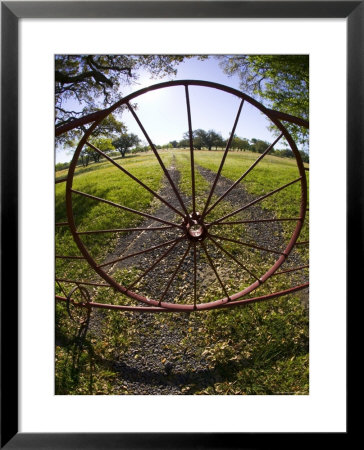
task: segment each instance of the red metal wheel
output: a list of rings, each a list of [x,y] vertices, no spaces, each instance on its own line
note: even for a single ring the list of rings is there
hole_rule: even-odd
[[[226,86],[210,82],[190,80],[184,80],[158,84],[141,90],[127,96],[108,109],[93,122],[80,141],[73,157],[66,182],[66,200],[68,223],[74,239],[83,256],[99,276],[103,278],[109,286],[137,301],[146,304],[149,308],[106,305],[99,306],[121,309],[160,311],[183,311],[204,310],[221,307],[227,307],[273,297],[275,293],[250,299],[242,299],[270,278],[286,260],[296,243],[305,219],[307,198],[307,185],[304,165],[294,141],[280,120],[288,120],[299,125],[308,126],[306,122],[300,119],[270,110],[242,92]],[[74,216],[75,196],[82,196],[158,222],[161,226],[149,228],[150,232],[173,228],[180,233],[174,238],[153,248],[167,248],[131,285],[122,285],[104,269],[109,264],[101,264],[96,262],[81,238],[82,234],[88,234],[77,229]],[[183,86],[185,91],[187,115],[189,127],[192,207],[188,208],[178,187],[171,177],[151,139],[130,102],[148,92],[168,88],[174,86]],[[228,142],[203,210],[196,211],[195,168],[189,92],[189,86],[198,86],[208,89],[216,89],[235,96],[241,100]],[[157,159],[170,186],[178,200],[178,204],[172,204],[106,154],[87,141],[106,116],[122,106],[127,107],[130,111]],[[227,223],[227,219],[296,183],[300,183],[299,216],[294,218],[257,220],[255,222],[271,222],[275,220],[288,220],[295,223],[295,227],[284,251],[276,251],[219,235],[215,234],[214,230]],[[178,220],[170,221],[127,206],[74,189],[73,183],[76,166],[82,150],[87,144],[107,160],[145,189],[174,212]],[[221,174],[234,134],[244,102],[248,103],[267,116],[270,120],[281,132],[280,136],[272,143],[226,192],[213,202],[213,195]],[[295,156],[299,177],[271,191],[230,213],[210,222],[205,218],[245,177],[269,152],[281,137],[285,138]],[[260,275],[251,274],[255,281],[241,290],[230,295],[206,246],[206,241],[214,245],[232,261],[245,270],[249,271],[223,244],[228,241],[276,254],[277,258],[270,268]],[[166,284],[162,297],[154,300],[134,291],[133,287],[169,255],[182,241],[187,247]],[[193,304],[164,302],[164,297],[186,258],[191,252],[193,256]],[[196,274],[198,269],[197,249],[203,253],[225,295],[221,299],[203,303],[198,303],[197,280]],[[154,250],[150,248],[142,252],[122,256],[118,261]],[[87,233],[118,232],[123,230],[94,230]],[[283,293],[297,290],[297,286]],[[129,230],[138,230],[138,228],[129,228]],[[299,288],[307,287],[306,283]],[[91,307],[97,305],[90,302]]]

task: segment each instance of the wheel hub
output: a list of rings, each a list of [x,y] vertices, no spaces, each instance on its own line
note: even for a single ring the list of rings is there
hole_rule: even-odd
[[[186,217],[183,225],[185,229],[187,238],[193,241],[201,241],[205,239],[207,235],[207,230],[204,224],[200,213],[196,212],[197,213],[192,213],[187,216]]]

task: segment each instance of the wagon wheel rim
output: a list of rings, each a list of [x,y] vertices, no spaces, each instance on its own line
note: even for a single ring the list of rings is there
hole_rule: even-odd
[[[273,111],[268,109],[247,95],[235,89],[212,82],[189,80],[179,80],[158,84],[135,92],[125,97],[104,112],[104,114],[91,124],[80,140],[70,165],[66,185],[66,207],[69,227],[75,241],[84,258],[99,276],[120,293],[149,306],[178,311],[206,310],[224,306],[234,306],[238,300],[252,292],[268,280],[287,259],[296,243],[304,222],[307,208],[307,184],[305,170],[300,154],[292,137]],[[175,207],[138,179],[134,180],[140,184],[162,202],[173,209],[181,218],[180,223],[167,221],[161,218],[73,189],[73,179],[78,159],[85,145],[90,146],[88,139],[100,123],[111,113],[122,106],[127,106],[149,144],[180,204]],[[249,272],[247,268],[234,258],[224,247],[224,242],[230,240],[210,232],[243,210],[296,183],[300,183],[301,190],[299,217],[284,219],[297,222],[286,248],[282,251],[271,251],[279,255],[273,265],[260,277],[250,272],[255,281],[242,290],[230,295],[223,282],[206,247],[206,240],[212,243],[233,261]],[[118,282],[103,269],[109,264],[98,264],[90,254],[80,237],[84,232],[78,232],[75,222],[73,211],[73,195],[82,195],[127,210],[135,214],[156,220],[161,225],[159,229],[174,227],[181,231],[181,236],[155,247],[164,247],[165,251],[160,259],[145,270],[140,278],[127,287]],[[189,131],[190,151],[192,209],[188,210],[183,201],[181,193],[171,178],[151,139],[130,102],[148,92],[173,86],[181,86],[185,88],[186,107]],[[191,113],[189,94],[189,86],[198,86],[220,90],[234,95],[240,99],[240,105],[218,170],[206,201],[204,209],[200,212],[196,210],[195,171]],[[281,132],[280,136],[265,150],[242,176],[216,201],[212,202],[213,194],[220,177],[240,115],[244,102],[248,102],[266,115]],[[259,198],[247,205],[212,222],[206,221],[206,216],[233,189],[245,178],[283,136],[286,140],[296,159],[299,177]],[[134,286],[170,254],[170,252],[182,241],[187,241],[188,246],[168,282],[161,299],[152,299],[131,290]],[[174,303],[163,301],[168,288],[173,281],[185,258],[191,252],[193,256],[193,304]],[[197,268],[197,246],[203,252],[225,295],[222,299],[198,303]],[[98,149],[92,147],[125,173],[125,169]],[[250,245],[265,252],[271,249]],[[232,241],[242,245],[248,244],[237,240]],[[119,261],[136,255],[132,255],[119,258]],[[145,252],[153,251],[148,248]]]

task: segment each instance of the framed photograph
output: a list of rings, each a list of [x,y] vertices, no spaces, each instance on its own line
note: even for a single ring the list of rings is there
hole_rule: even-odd
[[[363,93],[363,3],[342,1],[252,2],[127,1],[105,2],[9,2],[2,2],[1,177],[2,236],[1,249],[1,446],[5,448],[213,448],[253,447],[284,433],[301,433],[304,440],[314,433],[334,433],[347,438],[346,305],[360,277],[352,256],[362,244],[362,171],[363,121],[361,100]],[[254,365],[248,366],[255,345],[224,337],[224,327],[233,327],[229,314],[200,323],[191,321],[187,313],[232,300],[240,299],[243,291],[231,294],[226,284],[240,285],[209,247],[208,240],[237,264],[237,249],[223,246],[225,242],[236,243],[227,230],[222,237],[211,234],[211,227],[244,210],[245,206],[229,210],[219,196],[228,188],[227,179],[236,180],[235,166],[242,157],[261,160],[283,135],[291,150],[276,146],[263,167],[261,182],[267,189],[259,191],[251,184],[244,200],[251,204],[282,190],[269,180],[282,159],[289,168],[295,153],[299,171],[310,170],[310,312],[297,318],[291,309],[292,330],[279,328],[279,319],[289,313],[279,307],[266,313],[277,316],[270,329],[265,326],[263,309],[241,314],[235,317],[252,329],[244,331],[260,344],[278,339],[280,344],[271,346],[271,352],[253,361],[264,361],[257,378]],[[105,332],[85,353],[69,352],[73,344],[54,330],[54,315],[61,325],[75,321],[76,308],[71,308],[77,290],[66,286],[73,274],[87,280],[83,273],[57,264],[57,253],[76,255],[77,247],[100,276],[98,294],[106,281],[115,290],[158,308],[180,308],[185,317],[186,332],[174,334],[176,355],[200,346],[207,364],[190,368],[199,374],[186,381],[185,373],[178,370],[179,359],[168,361],[162,350],[151,353],[159,359],[146,375],[154,388],[148,391],[139,383],[141,353],[123,342],[131,323],[117,324],[110,313]],[[137,174],[137,182],[167,207],[183,217],[181,228],[186,241],[178,261],[174,259],[167,271],[152,275],[168,287],[158,291],[159,303],[140,281],[149,277],[149,270],[118,263],[124,258],[112,251],[97,263],[97,238],[91,246],[87,236],[126,228],[140,232],[174,226],[171,216],[162,212],[151,215],[142,195],[131,199],[127,206],[144,211],[142,223],[121,217],[107,221],[103,208],[82,224],[83,203],[75,202],[63,218],[63,206],[58,205],[58,185],[90,200],[101,200],[96,180],[86,195],[62,178],[62,169],[92,178],[102,156],[127,175]],[[118,126],[118,114],[99,123],[118,131],[109,138],[90,129],[83,138],[73,134],[63,148],[75,153],[71,163],[66,150],[54,154],[54,74],[56,70],[56,121],[66,128],[70,120],[65,103],[79,118],[85,115],[74,107],[57,68],[80,63],[78,54],[95,68],[105,63],[102,55],[121,55],[139,65],[141,77],[124,94],[119,107],[127,110]],[[281,118],[241,91],[241,79],[231,55],[240,55],[239,64],[250,63],[246,55],[261,55],[253,64],[268,64],[270,57],[294,58],[295,67],[301,64],[298,77],[310,79],[309,103],[301,96],[299,107]],[[77,245],[62,246],[56,234],[56,264],[54,260],[54,224],[72,223],[72,213],[76,218],[73,234]],[[129,369],[117,364],[126,381],[113,388],[112,351],[128,349]],[[262,130],[267,128],[260,117],[265,112],[276,127],[267,134],[246,119],[248,131],[239,126],[239,114],[245,108],[259,108],[253,117]],[[146,262],[143,249],[160,243],[153,237],[134,249],[152,269],[180,242],[174,235],[171,248]],[[179,277],[187,303],[169,304],[167,291]],[[162,82],[162,89],[182,91],[159,105],[148,86]],[[234,107],[215,94],[198,96],[197,87],[236,94],[239,101]],[[215,371],[210,381],[209,360],[214,358],[235,376],[230,384]],[[252,247],[261,252],[283,232],[273,227],[270,239],[264,232]],[[305,133],[289,127],[279,130],[280,120],[310,127],[309,168]],[[150,158],[154,152],[176,198],[162,186]],[[163,319],[154,330],[151,320],[141,321],[158,333],[171,326],[176,316],[159,314],[172,319]],[[198,245],[213,278],[196,271]],[[224,151],[233,153],[217,180],[212,176]],[[173,128],[182,92],[186,125]],[[204,280],[206,299],[196,307],[196,279]],[[206,183],[214,187],[206,204],[199,205],[199,189],[206,190]],[[206,222],[205,215],[221,201],[223,215]],[[211,121],[196,112],[203,101],[210,105]],[[175,73],[180,64],[185,81],[156,77]],[[309,310],[303,297],[285,307]],[[77,284],[81,301],[87,301],[86,283]],[[303,142],[300,153],[290,140],[291,132]],[[265,282],[265,271],[257,277],[246,270],[255,279],[247,286]],[[203,345],[197,341],[203,327],[210,327]],[[231,225],[235,227],[257,218],[247,215]],[[281,265],[273,262],[266,270],[270,277]],[[133,167],[133,159],[146,160],[144,169]],[[259,223],[273,220],[257,209]],[[306,271],[306,253],[295,259]],[[153,139],[147,134],[154,121],[158,132]],[[296,211],[282,196],[282,210]],[[112,192],[104,203],[115,206],[117,199]],[[62,308],[54,306],[54,272],[56,276],[56,296]],[[282,189],[292,184],[280,171]],[[194,155],[198,170],[184,164]],[[101,271],[100,267],[117,264],[117,270]],[[230,118],[229,125],[219,125],[218,117]],[[293,284],[276,283],[283,292]],[[233,370],[244,358],[244,371]],[[168,124],[168,129],[158,123],[157,115]],[[155,101],[142,103],[144,93]],[[167,344],[162,339],[151,342],[156,346]],[[54,341],[64,340],[54,353]],[[54,164],[58,184],[54,192]],[[87,375],[76,368],[87,365]],[[90,365],[86,360],[91,351],[94,356]],[[93,302],[105,301],[100,293]],[[307,288],[307,278],[297,278]],[[236,340],[246,335],[236,330]],[[159,368],[167,380],[158,378]],[[128,196],[135,192],[122,187]],[[191,185],[184,177],[191,174]]]

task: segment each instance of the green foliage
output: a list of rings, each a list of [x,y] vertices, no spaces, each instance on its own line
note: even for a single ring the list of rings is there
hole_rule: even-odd
[[[76,323],[71,321],[67,313],[65,304],[56,303],[56,340],[55,363],[55,395],[105,395],[113,393],[115,379],[117,375],[110,363],[110,358],[121,352],[126,351],[130,343],[131,334],[128,328],[128,322],[126,318],[114,312],[97,313],[102,324],[102,337],[89,330],[87,324]]]
[[[210,130],[206,131],[202,129],[192,130],[193,144],[195,149],[201,150],[204,147],[209,149],[207,150],[211,150],[213,146],[217,148],[218,146],[221,147],[226,143],[219,132],[218,134],[215,130]],[[190,146],[189,136],[189,132],[185,132],[182,139],[179,144],[179,147],[184,148]]]
[[[242,395],[277,395],[308,394],[308,318],[298,297],[292,296],[259,304],[254,304],[232,310],[216,311],[207,312],[201,319],[199,332],[188,333],[181,345],[187,348],[198,348],[202,357],[208,362],[210,368],[215,374],[215,383],[205,388],[191,384],[188,393],[199,394]]]
[[[177,148],[178,146],[178,141],[174,140],[172,141],[170,141],[170,143],[172,147],[173,148]]]
[[[59,171],[63,170],[68,168],[70,164],[67,162],[63,163],[57,163],[55,166],[55,170],[56,172]]]
[[[251,146],[248,139],[244,138],[241,138],[235,135],[232,140],[231,144],[231,148],[234,149],[239,150],[243,150],[245,151],[250,149],[251,147]]]
[[[108,153],[111,151],[115,150],[115,148],[112,143],[112,138],[104,137],[100,136],[102,137],[93,137],[89,139],[89,142],[104,153]],[[101,155],[100,153],[96,151],[89,147],[85,147],[85,150],[86,154],[90,156],[94,161],[96,163],[100,161]]]
[[[260,98],[270,108],[280,111],[308,120],[309,112],[309,55],[233,55],[233,56],[221,56],[221,66],[228,75],[238,74],[240,78],[242,90]],[[292,135],[302,146],[308,146],[308,132],[305,128],[292,124],[286,123],[287,128]]]
[[[258,139],[253,138],[252,140],[251,138],[250,150],[253,152],[262,153],[269,147],[269,143],[265,141]]]
[[[132,133],[128,134],[129,133],[122,133],[116,140],[112,141],[112,145],[118,150],[123,158],[124,158],[126,153],[128,152],[130,148],[137,146],[140,142],[140,140],[138,136]]]

